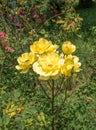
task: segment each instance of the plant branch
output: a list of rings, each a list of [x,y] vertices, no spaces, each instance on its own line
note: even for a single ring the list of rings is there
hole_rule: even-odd
[[[62,107],[62,105],[63,107],[67,98],[67,86],[65,86],[64,99],[61,105],[60,106],[55,112],[56,113],[60,111],[61,111]]]
[[[43,86],[41,82],[37,79],[38,84],[39,84],[47,98],[50,100],[50,98]]]
[[[52,80],[52,130],[55,130],[54,125],[54,80]]]
[[[51,17],[44,22],[43,25],[41,25],[39,29],[38,29],[36,33],[38,33],[41,29],[45,23],[46,23],[52,19],[63,14],[65,12],[61,13],[60,13],[56,15]]]
[[[62,86],[64,82],[64,78],[62,78],[61,82],[58,88],[57,89],[56,93],[55,94],[55,98],[57,96],[62,89]]]

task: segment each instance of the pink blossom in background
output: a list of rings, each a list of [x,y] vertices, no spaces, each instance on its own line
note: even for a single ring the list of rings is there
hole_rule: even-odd
[[[15,16],[14,14],[10,14],[9,16],[11,20],[14,20]]]
[[[13,53],[15,51],[12,47],[8,46],[8,33],[5,34],[4,32],[0,32],[0,38],[2,39],[1,44],[2,47],[8,52]]]
[[[20,34],[21,30],[19,27],[17,30]]]
[[[6,46],[5,49],[7,52],[13,53],[15,51],[12,47],[8,46]]]
[[[3,39],[5,38],[5,36],[4,32],[0,32],[0,38]]]
[[[17,20],[15,23],[15,26],[19,26],[19,22]]]

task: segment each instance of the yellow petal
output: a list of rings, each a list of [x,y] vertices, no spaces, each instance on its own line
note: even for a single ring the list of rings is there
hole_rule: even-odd
[[[73,53],[76,49],[76,46],[70,43],[72,42],[68,41],[65,41],[67,42],[64,42],[62,46],[62,51],[63,49],[64,54],[68,55]]]
[[[53,45],[52,42],[42,38],[41,38],[37,41],[35,41],[31,46],[30,44],[30,48],[31,52],[39,54],[42,54],[46,52],[51,52],[55,51],[58,47],[58,45]]]

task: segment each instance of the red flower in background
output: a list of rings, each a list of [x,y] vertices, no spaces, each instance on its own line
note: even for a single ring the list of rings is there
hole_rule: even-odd
[[[53,9],[53,11],[55,15],[58,14],[58,10],[56,9],[57,8]]]
[[[47,15],[44,15],[41,17],[43,21],[44,20],[47,18]]]
[[[18,15],[24,15],[24,11],[22,10],[21,9],[18,13]]]

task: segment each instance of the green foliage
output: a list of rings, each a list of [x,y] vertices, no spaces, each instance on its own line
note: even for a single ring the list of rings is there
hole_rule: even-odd
[[[76,10],[84,20],[81,28],[81,21],[76,27],[80,27],[81,29],[78,32],[73,30],[74,31],[66,32],[63,27],[63,30],[61,25],[56,23],[59,20],[65,20],[65,6],[60,6],[60,10],[56,8],[58,6],[47,4],[50,0],[45,0],[45,2],[38,0],[16,0],[18,1],[12,0],[0,0],[0,14],[2,19],[0,19],[0,30],[8,34],[8,46],[12,47],[15,51],[11,53],[5,50],[4,46],[2,46],[2,42],[0,40],[0,130],[44,130],[51,130],[51,122],[52,118],[51,107],[48,100],[47,102],[43,90],[39,86],[35,80],[34,74],[31,71],[27,74],[22,75],[22,74],[16,71],[15,67],[17,63],[16,59],[22,52],[29,51],[28,47],[33,41],[39,39],[37,38],[43,37],[52,40],[55,44],[61,45],[63,41],[68,40],[72,41],[77,46],[77,50],[76,54],[80,57],[80,60],[82,64],[82,69],[79,75],[74,76],[71,86],[68,90],[68,96],[64,106],[62,106],[62,109],[57,111],[55,117],[55,124],[56,130],[95,130],[96,128],[96,77],[96,37],[95,39],[96,33],[96,17],[95,19],[96,11],[96,5],[94,4],[93,8],[88,9],[84,10]],[[79,16],[76,12],[72,13],[73,9],[69,12],[69,8],[66,16],[68,21],[73,20]],[[55,110],[61,105],[63,100],[64,95],[60,95],[56,100]],[[36,10],[36,17],[31,19],[28,17],[30,13],[31,9]],[[44,19],[42,23],[36,22],[36,19],[41,18],[42,15],[47,15],[47,18]],[[24,15],[17,15],[20,10],[24,10]],[[51,90],[46,86],[46,82],[44,82],[45,87],[44,87],[47,92]],[[12,18],[15,14],[15,19],[12,21],[9,17],[11,14]],[[54,14],[54,7],[58,10],[57,14]],[[19,22],[19,26],[18,26],[13,23],[17,21]],[[61,78],[57,83],[58,85],[61,81]],[[40,6],[37,6],[39,2]],[[61,13],[63,15],[58,15]]]

